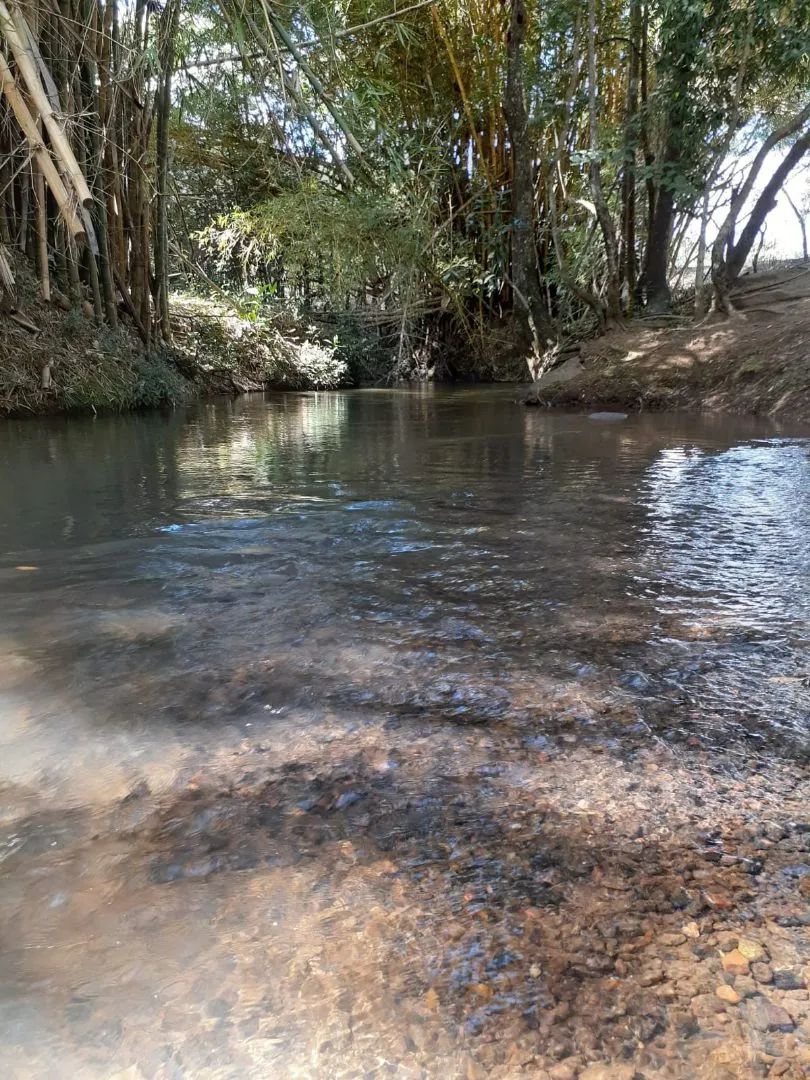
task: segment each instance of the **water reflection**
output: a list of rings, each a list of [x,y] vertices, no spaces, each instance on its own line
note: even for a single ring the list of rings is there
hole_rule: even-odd
[[[734,724],[755,722],[803,744],[807,741],[808,692],[807,620],[810,613],[810,461],[807,441],[774,439],[733,446],[721,453],[707,453],[700,447],[679,446],[664,449],[648,470],[646,503],[650,516],[645,531],[649,542],[639,580],[669,627],[674,619],[681,625],[685,658],[666,679],[689,687],[690,699],[704,711],[704,722],[722,729],[721,715]]]
[[[516,709],[549,679],[569,694],[579,666],[589,665],[634,708],[628,672],[641,673],[645,686],[675,664],[681,688],[733,638],[742,659],[726,654],[711,679],[712,702],[746,693],[746,724],[766,731],[772,716],[757,688],[803,671],[809,595],[810,471],[806,441],[771,438],[753,421],[639,417],[614,425],[517,409],[510,393],[433,391],[260,397],[202,405],[191,413],[8,425],[1,432],[3,630],[10,684],[29,710],[76,709],[106,736],[106,724],[172,739],[177,721],[246,723],[261,706],[357,706],[389,711],[417,698],[433,709],[447,694],[472,703],[485,696]],[[804,716],[781,712],[777,722],[801,730]],[[803,686],[797,681],[790,707],[798,708]],[[703,673],[689,695],[707,690]],[[56,769],[69,774],[69,752]]]

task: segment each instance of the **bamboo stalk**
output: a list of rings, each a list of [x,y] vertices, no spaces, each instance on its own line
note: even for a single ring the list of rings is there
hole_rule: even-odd
[[[56,116],[43,86],[30,50],[21,36],[4,0],[0,0],[0,29],[12,52],[18,70],[33,103],[42,118],[50,139],[55,157],[68,177],[77,194],[79,201],[87,206],[92,206],[93,198],[85,179],[81,171],[59,120]],[[22,13],[18,13],[19,19],[23,19]]]
[[[59,98],[56,84],[49,69],[43,60],[36,36],[36,23],[33,27],[27,23],[19,10],[13,7],[11,14],[15,27],[37,68],[50,103],[55,112],[59,111]],[[35,10],[34,15],[38,14]]]
[[[38,265],[41,295],[44,301],[50,301],[50,284],[47,241],[47,210],[45,184],[42,172],[38,165],[35,165],[35,175],[34,179],[36,202],[37,239]]]
[[[52,159],[42,141],[42,137],[32,116],[18,88],[4,56],[0,52],[0,84],[7,100],[49,187],[71,234],[77,240],[86,240],[86,230],[79,218],[72,200]]]
[[[359,157],[363,157],[363,150],[344,117],[332,100],[323,84],[275,14],[269,7],[267,0],[261,0],[261,5],[269,25],[293,56],[316,94],[330,113],[351,147]]]
[[[15,280],[9,264],[2,244],[0,244],[0,288],[11,295],[15,287]]]

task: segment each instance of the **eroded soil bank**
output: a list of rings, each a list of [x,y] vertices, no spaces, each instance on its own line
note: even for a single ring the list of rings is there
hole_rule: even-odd
[[[689,320],[640,320],[588,343],[542,380],[540,398],[544,404],[571,407],[737,412],[807,419],[810,415],[810,268],[797,268],[742,278],[733,298],[738,313],[732,318],[711,317],[699,325],[682,325]]]
[[[8,251],[15,278],[14,294],[0,296],[0,419],[65,413],[94,414],[183,405],[191,400],[267,389],[288,390],[331,389],[349,382],[346,364],[331,342],[329,334],[321,335],[287,314],[268,318],[247,318],[226,304],[188,295],[173,295],[171,344],[151,340],[147,350],[135,326],[123,313],[116,329],[96,324],[90,303],[72,303],[57,291],[50,301],[43,300],[29,262],[23,256]]]

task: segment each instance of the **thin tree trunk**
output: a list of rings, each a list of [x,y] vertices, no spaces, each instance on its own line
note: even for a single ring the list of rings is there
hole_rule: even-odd
[[[155,109],[156,123],[156,223],[154,249],[154,287],[157,331],[164,342],[169,343],[171,338],[168,291],[168,203],[169,155],[169,124],[171,108],[171,84],[174,59],[174,39],[179,11],[178,0],[169,0],[162,16],[158,46],[160,67]]]
[[[29,217],[29,200],[30,186],[24,173],[20,175],[20,210],[18,224],[17,246],[23,254],[27,253]]]
[[[646,176],[645,180],[646,200],[646,229],[642,270],[636,285],[636,301],[640,303],[643,299],[644,286],[647,280],[649,255],[651,248],[652,231],[656,198],[656,189],[652,176],[654,161],[649,130],[649,5],[644,1],[642,16],[641,37],[640,82],[641,107],[640,114],[641,125],[640,138],[644,159]]]
[[[710,214],[709,208],[710,204],[710,192],[707,184],[703,194],[701,207],[700,226],[695,277],[695,305],[694,309],[696,318],[702,318],[706,311],[706,289],[705,285],[706,267],[707,233]]]
[[[95,195],[94,214],[95,235],[98,247],[98,273],[103,301],[104,316],[108,325],[116,329],[118,320],[115,288],[113,280],[109,245],[107,203],[103,175],[104,154],[100,126],[102,122],[102,110],[98,92],[99,78],[95,48],[86,48],[80,83],[83,101],[91,103],[92,118],[85,127],[85,162],[93,167],[84,166]],[[93,0],[85,0],[85,21],[88,26],[94,25],[95,13]]]
[[[102,323],[104,316],[104,307],[102,298],[96,254],[91,247],[87,246],[84,253],[88,279],[90,286],[94,313],[97,322]],[[88,122],[77,134],[77,161],[84,175],[89,175],[89,165],[88,143],[90,138],[87,127],[93,126],[92,120],[88,118]],[[77,67],[74,76],[74,88],[73,99],[77,113],[85,116],[85,106],[84,89],[81,77],[81,68]]]
[[[44,178],[39,167],[35,166],[35,176],[34,180],[35,190],[37,230],[37,245],[38,267],[41,295],[44,301],[50,301],[50,281],[48,255],[48,237],[46,191]]]
[[[759,234],[759,241],[756,250],[752,259],[752,272],[757,274],[759,259],[764,245],[767,227],[767,222],[765,222],[762,227]]]
[[[628,312],[632,311],[637,279],[636,236],[636,159],[640,69],[642,42],[642,19],[641,0],[632,0],[630,14],[630,39],[628,49],[628,80],[624,136],[624,161],[622,173],[622,251],[621,268]]]
[[[606,319],[609,325],[620,319],[621,305],[618,248],[614,225],[603,191],[598,143],[596,55],[596,19],[595,0],[589,0],[588,13],[588,82],[590,161],[589,169],[591,192],[604,244],[607,267],[607,277],[605,285],[607,301]]]
[[[806,223],[806,215],[796,206],[787,190],[785,190],[784,194],[797,219],[801,233],[802,239],[802,245],[803,261],[807,263],[810,256],[808,249],[808,239]]]
[[[512,169],[511,283],[519,305],[524,308],[535,357],[531,368],[534,379],[540,363],[540,357],[553,340],[553,333],[544,309],[538,273],[534,231],[534,192],[533,159],[529,136],[529,126],[524,84],[522,51],[525,32],[526,15],[524,0],[511,0],[509,30],[507,44],[507,73],[504,97],[504,113],[509,134]]]

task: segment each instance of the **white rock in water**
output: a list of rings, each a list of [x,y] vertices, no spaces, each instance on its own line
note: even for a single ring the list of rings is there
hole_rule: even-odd
[[[588,419],[596,421],[622,421],[628,419],[628,414],[620,412],[596,412],[588,415]]]

